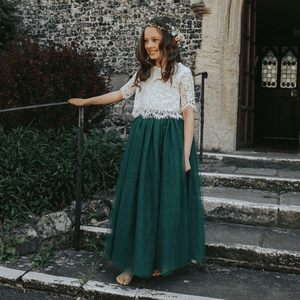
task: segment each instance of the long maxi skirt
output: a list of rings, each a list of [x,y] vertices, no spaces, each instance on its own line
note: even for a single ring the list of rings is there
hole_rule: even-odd
[[[159,119],[138,117],[133,122],[123,158],[117,184],[114,202],[111,213],[109,224],[110,232],[106,238],[104,250],[104,257],[110,259],[112,264],[118,267],[121,271],[130,270],[132,274],[141,277],[150,277],[156,268],[163,275],[167,275],[184,266],[193,260],[198,262],[203,260],[205,251],[203,206],[201,200],[201,184],[199,180],[197,155],[194,140],[190,156],[191,171],[185,172],[183,119]]]

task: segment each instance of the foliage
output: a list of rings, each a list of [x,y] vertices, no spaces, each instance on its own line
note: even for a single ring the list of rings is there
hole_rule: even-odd
[[[92,239],[89,240],[88,243],[84,244],[82,247],[85,251],[92,252],[94,252],[98,254],[101,258],[100,263],[103,259],[102,254],[103,253],[105,237],[101,236],[97,236]]]
[[[17,33],[17,26],[20,22],[20,18],[16,15],[18,2],[13,0],[1,0],[0,3],[0,51],[5,51],[7,50],[7,46],[13,41]]]
[[[47,267],[49,264],[50,259],[55,255],[55,252],[53,252],[53,245],[49,245],[46,249],[43,249],[39,250],[37,256],[34,258],[30,258],[29,260],[33,262],[34,262],[34,265],[31,267],[36,268]]]
[[[286,187],[282,186],[279,186],[275,188],[274,191],[275,192],[279,194],[280,195],[284,193],[288,193],[288,189]]]
[[[97,59],[95,51],[91,48],[87,48],[80,51],[78,43],[75,41],[69,45],[62,45],[49,40],[42,47],[37,39],[33,40],[24,35],[20,41],[16,38],[12,46],[8,48],[7,54],[0,53],[0,109],[12,108],[52,103],[66,102],[71,98],[86,98],[100,95],[108,92],[107,83],[109,79],[99,76],[103,63],[103,58]],[[32,128],[41,130],[51,128],[56,129],[63,126],[69,130],[78,123],[78,108],[72,105],[67,104],[65,105],[55,106],[0,113],[0,120],[1,124],[5,124],[7,130],[19,126],[27,127],[30,123]],[[85,108],[85,127],[87,131],[104,118],[106,111],[104,106],[90,106]]]
[[[15,255],[16,251],[16,245],[25,241],[21,239],[17,237],[17,236],[10,233],[13,228],[17,225],[18,221],[15,217],[15,212],[13,208],[11,211],[12,220],[11,220],[7,218],[4,219],[3,225],[2,227],[0,222],[0,247],[3,247],[3,253],[0,257],[0,261],[3,260],[8,260],[13,262],[17,261],[17,256]]]
[[[123,154],[126,145],[127,139],[120,138],[118,132],[113,132],[103,133],[98,129],[91,129],[89,134],[84,136],[83,175],[84,180],[89,183],[83,186],[85,195],[93,195],[96,191],[103,190],[111,190],[115,187],[118,176]]]
[[[77,170],[77,128],[67,132],[64,128],[58,130],[50,129],[44,131],[30,130],[19,127],[7,133],[0,125],[0,194],[4,194],[0,199],[0,220],[9,215],[12,207],[19,207],[22,211],[25,206],[34,214],[39,214],[47,209],[54,210],[75,199],[76,192]],[[123,153],[127,139],[120,138],[116,132],[102,133],[100,129],[92,129],[89,134],[84,135],[82,180],[83,178],[82,195],[84,201],[101,189],[111,190],[115,187]]]
[[[93,238],[88,241],[88,243],[84,244],[81,248],[89,252],[94,252],[98,254],[99,255],[99,259],[95,264],[93,268],[89,274],[80,273],[79,278],[78,277],[81,287],[81,288],[98,273],[100,268],[102,268],[104,262],[108,261],[102,256],[102,255],[104,247],[104,243],[105,237],[100,235]],[[92,296],[87,299],[94,299],[94,296]]]

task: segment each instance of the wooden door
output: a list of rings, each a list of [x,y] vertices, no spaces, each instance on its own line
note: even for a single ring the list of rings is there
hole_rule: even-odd
[[[254,103],[255,81],[254,73],[256,61],[256,0],[245,0],[243,10],[242,17],[241,40],[240,69],[239,94],[238,112],[237,133],[237,148],[243,147],[253,143],[254,121]]]
[[[260,68],[260,85],[256,92],[258,98],[256,112],[257,110],[257,123],[256,130],[259,138],[298,139],[300,127],[299,120],[299,99],[298,88],[299,84],[298,73],[299,69],[298,64],[298,59],[300,47],[296,44],[289,45],[286,43],[273,45],[275,44],[264,45],[260,47],[259,52],[261,58],[259,62]]]

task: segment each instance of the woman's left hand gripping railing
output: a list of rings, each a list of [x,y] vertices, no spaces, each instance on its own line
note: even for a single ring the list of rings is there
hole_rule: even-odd
[[[82,169],[83,147],[83,142],[84,120],[84,107],[80,105],[79,109],[78,142],[78,154],[77,179],[76,200],[75,223],[75,235],[74,246],[77,251],[79,249],[80,239],[80,228],[81,208],[81,204],[82,182]],[[61,102],[57,103],[54,103],[37,105],[21,107],[4,109],[0,110],[0,113],[9,112],[21,110],[46,107],[70,104],[69,102]]]

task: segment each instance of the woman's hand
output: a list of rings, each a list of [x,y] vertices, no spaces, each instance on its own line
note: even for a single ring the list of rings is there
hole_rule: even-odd
[[[73,105],[80,106],[86,106],[88,105],[87,100],[78,98],[74,98],[67,101],[69,102],[69,103]]]
[[[189,161],[189,157],[186,157],[185,160],[186,171],[187,173],[190,169],[191,171],[191,166]]]

